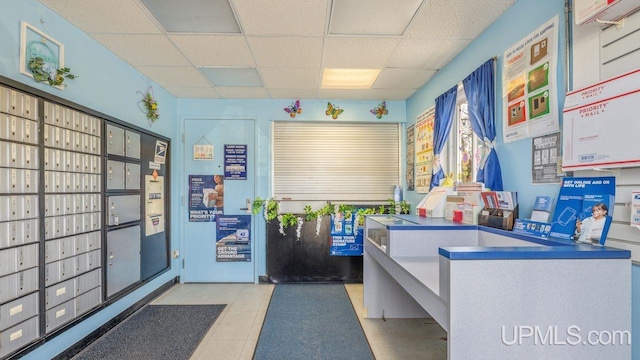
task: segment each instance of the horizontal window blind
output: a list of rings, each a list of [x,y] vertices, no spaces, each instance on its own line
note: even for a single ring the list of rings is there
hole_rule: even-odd
[[[317,123],[273,122],[273,194],[277,200],[311,200],[355,202],[362,201],[385,201],[393,196],[393,186],[400,183],[400,124],[383,123]]]

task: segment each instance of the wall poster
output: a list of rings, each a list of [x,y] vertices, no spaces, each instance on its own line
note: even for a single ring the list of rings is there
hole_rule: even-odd
[[[558,56],[557,52],[558,42],[558,16],[556,16],[505,51],[503,66],[503,107],[502,112],[504,121],[503,130],[503,139],[505,143],[531,137],[545,134],[559,130],[556,71]]]
[[[428,193],[429,191],[432,173],[433,157],[434,122],[435,116],[435,106],[432,106],[416,118],[415,133],[416,138],[415,143],[415,188],[417,193]]]
[[[561,160],[560,151],[562,143],[561,132],[541,136],[532,139],[532,181],[534,184],[545,183],[560,183],[562,179],[562,173],[560,169]]]
[[[415,163],[415,138],[414,140],[415,131],[414,133],[415,128],[413,124],[407,128],[407,139],[406,168],[406,186],[408,191],[413,191],[415,187],[414,177]]]
[[[230,145],[224,144],[224,175],[227,180],[247,180],[247,145]]]
[[[224,204],[223,175],[189,175],[189,222],[211,222],[215,221],[217,215],[224,213]]]
[[[238,262],[236,261],[246,262],[251,261],[251,236],[250,232],[251,226],[251,215],[219,215],[216,220],[216,261],[221,262]]]
[[[145,211],[146,216],[145,223],[145,236],[149,236],[166,231],[165,230],[165,226],[164,181],[164,176],[157,176],[157,171],[154,171],[153,175],[145,175],[145,196],[146,200]]]

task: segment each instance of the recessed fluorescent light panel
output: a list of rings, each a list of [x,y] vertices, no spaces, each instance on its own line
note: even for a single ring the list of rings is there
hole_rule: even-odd
[[[399,1],[379,0],[333,0],[329,30],[329,35],[375,35],[400,36],[404,33],[423,1],[424,0],[403,0]]]
[[[324,89],[370,89],[377,78],[381,70],[379,69],[323,69],[321,88]]]
[[[167,32],[190,33],[241,33],[240,29],[228,0],[140,0],[164,28]]]
[[[200,70],[204,76],[208,78],[214,86],[243,87],[262,87],[263,85],[256,68],[200,68]]]

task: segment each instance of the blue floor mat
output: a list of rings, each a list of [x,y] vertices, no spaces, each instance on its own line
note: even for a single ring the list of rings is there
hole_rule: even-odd
[[[345,289],[342,284],[279,284],[275,287],[254,355],[255,360],[306,360],[310,359],[353,360],[374,360],[373,355]]]

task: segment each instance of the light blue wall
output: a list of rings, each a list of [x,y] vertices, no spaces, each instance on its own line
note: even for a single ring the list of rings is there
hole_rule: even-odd
[[[177,101],[172,95],[147,79],[120,59],[35,0],[0,0],[0,75],[28,85],[59,97],[170,138],[175,146],[178,142]],[[65,45],[65,63],[79,78],[68,81],[68,86],[62,91],[46,85],[37,83],[30,78],[19,73],[20,21],[25,21],[49,34]],[[64,350],[103,324],[177,275],[177,260],[172,269],[66,332],[50,340],[27,355],[24,359],[47,359]],[[144,91],[149,85],[153,85],[155,96],[159,103],[160,119],[150,128],[145,116],[138,108],[137,103],[141,97],[135,91]],[[172,248],[177,248],[178,240],[178,219],[174,214],[171,224]],[[169,150],[174,166],[174,172],[178,171],[177,152]],[[172,196],[171,207],[175,209],[179,206],[179,197]],[[172,182],[171,193],[180,194],[177,183]],[[39,24],[42,17],[45,21],[46,29]]]
[[[179,165],[185,151],[179,140],[186,119],[193,118],[232,119],[255,119],[257,126],[257,196],[264,198],[270,196],[271,142],[271,121],[291,120],[282,109],[294,100],[211,100],[177,99],[146,78],[100,45],[34,0],[1,0],[0,27],[0,75],[4,76],[143,128],[149,128],[146,118],[137,107],[138,96],[135,91],[146,89],[152,83],[160,107],[161,119],[149,130],[171,138],[173,144],[170,154],[173,163],[171,239],[171,249],[178,249],[182,221],[179,217],[180,197],[186,193],[183,180],[187,175]],[[496,109],[502,108],[501,85],[503,51],[555,15],[559,15],[558,101],[563,103],[565,90],[564,17],[564,0],[548,0],[543,7],[538,1],[520,0],[502,16],[475,41],[436,75],[431,81],[406,102],[400,101],[388,101],[389,115],[382,120],[372,119],[368,111],[378,105],[378,101],[343,101],[336,99],[330,100],[345,110],[338,120],[328,119],[325,115],[326,101],[302,101],[303,114],[297,116],[296,121],[386,121],[413,124],[416,116],[434,104],[434,99],[492,56],[498,56]],[[43,16],[48,29],[41,28],[65,44],[65,62],[79,78],[70,82],[64,92],[38,83],[19,73],[18,57],[20,20],[34,25],[38,25]],[[505,189],[518,191],[522,214],[530,213],[535,195],[546,194],[556,196],[560,187],[556,185],[531,185],[530,172],[531,140],[522,140],[506,144],[502,143],[502,121],[497,117],[497,151],[501,162]],[[178,260],[174,260],[172,270],[106,308],[72,329],[54,338],[27,355],[25,359],[43,359],[59,353],[179,273]],[[633,265],[633,328],[640,326],[640,267]],[[423,195],[407,192],[406,199],[416,205]],[[264,255],[264,232],[257,240]],[[260,259],[259,274],[266,273],[264,259]],[[640,334],[634,333],[633,341],[640,344]],[[259,228],[264,228],[264,220],[257,216]],[[640,351],[634,348],[634,359],[640,359]]]
[[[560,185],[531,185],[531,139],[526,139],[505,144],[502,140],[503,124],[499,109],[502,109],[502,95],[501,84],[504,51],[536,29],[555,15],[559,15],[559,54],[557,72],[558,113],[562,115],[562,106],[566,89],[566,71],[564,0],[549,0],[544,2],[529,0],[519,0],[468,47],[442,69],[419,91],[407,100],[407,127],[415,122],[415,117],[429,107],[435,104],[434,99],[445,91],[461,81],[466,76],[491,57],[498,56],[496,78],[496,117],[497,141],[496,150],[501,164],[505,190],[517,191],[520,204],[520,217],[525,217],[531,212],[535,195],[549,195],[557,197]],[[632,329],[640,329],[640,266],[632,265]],[[425,195],[408,192],[407,199],[416,204]],[[640,344],[640,331],[634,331],[632,335],[632,343]],[[640,359],[640,346],[632,346],[634,359]],[[559,124],[562,128],[562,118]]]
[[[272,196],[271,191],[271,126],[273,121],[324,122],[332,123],[339,122],[375,122],[404,123],[406,117],[404,101],[385,101],[390,114],[379,120],[368,111],[379,105],[380,101],[363,101],[329,100],[344,111],[336,121],[325,115],[328,100],[301,100],[302,114],[297,115],[293,121],[283,109],[291,104],[294,100],[290,99],[282,100],[232,100],[178,99],[178,112],[180,116],[180,129],[184,129],[184,119],[254,119],[256,124],[256,196],[263,199]],[[256,244],[259,254],[265,254],[266,250],[265,221],[262,216],[253,216],[256,222]],[[258,275],[266,275],[266,265],[264,255],[258,257]],[[182,183],[182,190],[187,188],[186,180],[189,174],[181,173],[178,181]],[[184,156],[184,149],[180,149],[180,156]],[[390,184],[390,198],[393,184]],[[403,144],[405,130],[403,125]]]
[[[539,1],[519,0],[469,46],[435,75],[423,88],[407,100],[407,127],[415,122],[416,116],[435,104],[435,98],[461,81],[469,74],[493,56],[498,56],[496,71],[496,149],[502,169],[504,190],[517,191],[520,207],[520,217],[524,217],[531,212],[536,195],[549,194],[557,195],[560,185],[531,185],[531,138],[505,144],[502,139],[503,126],[501,113],[502,103],[502,72],[503,52],[556,15],[558,15],[559,53],[557,70],[559,111],[560,115],[566,90],[564,78],[565,74],[565,42],[564,0],[546,0],[543,7]],[[413,203],[417,203],[425,195],[411,192],[406,197]]]

